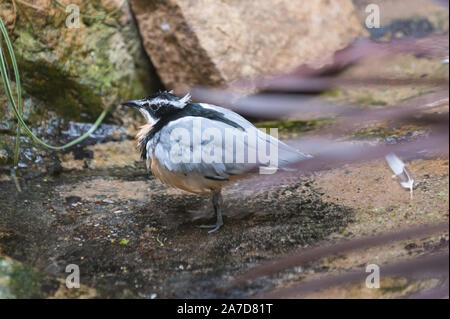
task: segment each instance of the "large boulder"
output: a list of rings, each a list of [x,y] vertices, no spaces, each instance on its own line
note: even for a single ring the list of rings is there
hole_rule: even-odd
[[[104,19],[91,19],[81,16],[78,28],[67,28],[66,19],[70,14],[50,0],[28,0],[24,2],[5,0],[0,0],[0,15],[7,28],[17,59],[24,92],[24,118],[28,124],[38,132],[49,131],[49,125],[59,126],[62,121],[92,122],[105,107],[115,106],[120,101],[145,95],[160,88],[160,82],[141,44],[140,37],[128,4],[122,0],[95,0],[91,1],[73,0],[60,0],[65,5],[76,4],[83,15],[100,16],[115,12]],[[3,84],[0,82],[0,141],[1,163],[5,162],[6,153],[10,159],[15,132],[16,120],[4,93]],[[108,117],[108,121],[121,121],[124,117],[122,111],[118,110]],[[49,141],[53,144],[60,144],[60,141]],[[60,129],[56,127],[51,132],[56,132]]]
[[[124,0],[96,0],[87,2],[81,0],[61,1],[61,3],[78,5],[81,13],[92,16],[103,15],[119,8],[117,12],[103,20],[80,17],[79,28],[68,28],[66,24],[67,12],[50,0],[39,0],[27,1],[28,5],[21,2],[15,2],[15,10],[9,0],[0,0],[1,17],[7,26],[19,66],[22,82],[26,92],[48,104],[50,108],[57,110],[63,115],[73,120],[80,119],[92,119],[105,107],[115,104],[120,100],[145,94],[158,86],[158,79],[154,76],[151,65],[142,48],[137,30],[127,4],[122,5]]]
[[[273,73],[289,69],[302,63],[314,61],[318,58],[329,56],[335,51],[343,47],[360,34],[362,27],[357,17],[351,0],[330,1],[326,0],[297,1],[289,0],[252,1],[232,0],[215,1],[205,0],[132,0],[132,7],[137,20],[145,48],[165,86],[180,92],[192,85],[209,85],[226,84],[240,77],[250,77],[267,73]]]

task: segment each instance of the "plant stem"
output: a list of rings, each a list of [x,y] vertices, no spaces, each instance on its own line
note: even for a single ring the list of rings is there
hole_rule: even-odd
[[[62,150],[72,146],[86,139],[91,133],[95,131],[105,117],[108,111],[108,108],[104,109],[91,128],[81,136],[62,146],[56,146],[50,145],[37,137],[25,123],[21,115],[21,111],[17,105],[22,102],[21,95],[22,93],[20,83],[20,78],[16,60],[11,43],[2,19],[0,17],[0,30],[5,40],[13,67],[16,80],[18,97],[16,102],[13,97],[9,79],[6,70],[6,65],[2,47],[0,45],[0,73],[7,97],[13,109],[13,111],[18,120],[18,124],[21,125],[25,132],[27,134],[38,144],[49,149],[58,150]]]

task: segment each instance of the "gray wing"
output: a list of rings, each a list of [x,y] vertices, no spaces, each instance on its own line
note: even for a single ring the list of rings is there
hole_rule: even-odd
[[[273,137],[269,135],[264,135],[263,139],[264,138],[269,140],[267,144],[273,143],[277,143],[278,147],[278,153],[279,165],[281,168],[286,165],[312,157],[311,155],[303,153],[294,149],[286,144]],[[244,118],[240,115],[232,111],[225,108],[210,104],[200,103],[201,107],[212,109],[217,111],[223,113],[226,117],[235,122],[247,130],[247,131],[258,130],[253,124]]]
[[[196,175],[219,180],[226,180],[232,175],[239,175],[254,171],[260,167],[275,166],[282,167],[288,163],[309,157],[297,151],[278,140],[260,131],[249,122],[239,115],[223,108],[208,105],[224,114],[229,119],[243,127],[244,131],[219,121],[198,117],[185,117],[169,123],[159,132],[155,136],[146,149],[153,153],[160,163],[170,171],[180,174]],[[277,163],[275,163],[261,159],[258,152],[265,152],[272,156],[276,145]]]

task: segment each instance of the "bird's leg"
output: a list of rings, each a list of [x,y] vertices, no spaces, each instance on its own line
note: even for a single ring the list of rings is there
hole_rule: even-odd
[[[215,225],[202,225],[199,227],[204,228],[214,228],[207,232],[212,233],[218,230],[223,224],[221,207],[222,203],[222,199],[221,192],[219,191],[213,193],[212,198],[213,205],[217,216],[217,220]]]

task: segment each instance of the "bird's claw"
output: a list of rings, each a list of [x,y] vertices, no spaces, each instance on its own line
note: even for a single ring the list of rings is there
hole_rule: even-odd
[[[208,233],[212,233],[218,230],[219,229],[220,229],[223,224],[216,224],[214,225],[201,225],[198,227],[203,228],[214,228],[210,230],[209,229]]]

